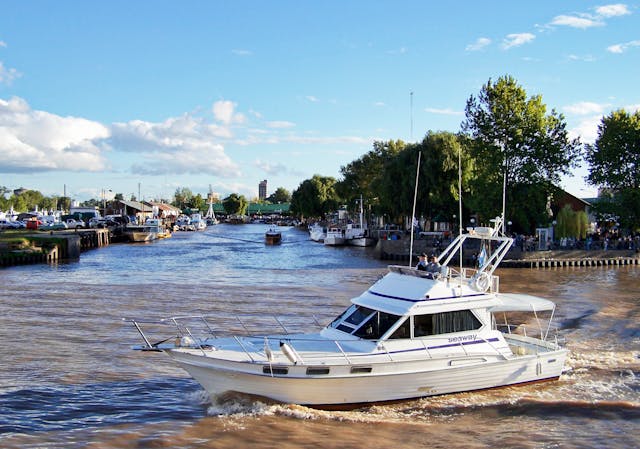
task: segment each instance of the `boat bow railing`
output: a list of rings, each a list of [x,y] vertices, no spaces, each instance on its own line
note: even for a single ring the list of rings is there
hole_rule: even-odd
[[[273,365],[291,364],[298,365],[318,365],[329,359],[337,360],[342,359],[346,365],[356,365],[363,362],[363,357],[381,356],[390,361],[402,361],[407,350],[424,352],[424,359],[434,359],[451,356],[457,354],[461,356],[494,356],[502,353],[492,339],[474,335],[476,344],[469,346],[468,340],[464,339],[453,342],[451,336],[430,336],[426,338],[413,338],[408,346],[404,347],[394,344],[395,340],[369,340],[357,338],[334,339],[324,338],[310,338],[300,334],[292,334],[284,324],[281,316],[273,317],[279,328],[285,332],[281,334],[252,334],[244,320],[237,316],[236,322],[241,324],[244,335],[235,335],[225,332],[229,336],[222,339],[207,316],[180,316],[157,321],[145,320],[122,319],[134,325],[145,344],[133,348],[145,351],[161,351],[181,348],[197,350],[207,357],[216,351],[229,350],[239,350],[244,353],[249,362]],[[148,331],[142,329],[147,327],[172,325],[175,329],[176,334],[153,343]],[[481,351],[469,350],[478,347],[477,343],[486,343]],[[448,349],[446,353],[437,350],[444,347]],[[317,325],[318,320],[314,315],[313,320]],[[199,326],[192,326],[186,323],[191,322]]]

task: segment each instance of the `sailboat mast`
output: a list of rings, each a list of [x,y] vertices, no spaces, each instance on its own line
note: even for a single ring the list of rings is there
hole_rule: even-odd
[[[413,257],[414,227],[415,213],[417,198],[418,185],[419,173],[421,157],[421,150],[418,155],[418,159],[417,163],[415,183],[414,194],[414,198],[412,212],[411,222],[410,243],[410,249],[409,266],[412,266]]]

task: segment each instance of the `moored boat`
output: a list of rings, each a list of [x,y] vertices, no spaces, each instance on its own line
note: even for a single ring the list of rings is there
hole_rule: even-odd
[[[324,227],[318,223],[313,223],[315,224],[310,225],[308,229],[309,231],[310,239],[316,242],[324,242],[324,240],[326,236],[326,228]]]
[[[159,238],[160,234],[165,232],[160,220],[155,218],[148,218],[143,225],[132,224],[128,224],[123,232],[131,242],[146,242],[155,240]]]
[[[281,232],[273,228],[271,228],[265,232],[265,243],[268,245],[273,245],[280,244],[282,239],[282,235]]]
[[[327,228],[326,234],[323,241],[324,245],[331,246],[339,246],[344,245],[346,241],[345,236],[345,230],[339,227],[334,226]]]
[[[331,408],[335,407],[407,399],[554,379],[561,375],[567,353],[559,344],[551,326],[555,306],[551,301],[530,295],[501,293],[495,270],[512,244],[512,239],[499,233],[501,221],[497,219],[495,228],[476,228],[458,236],[440,255],[441,269],[435,274],[408,267],[390,266],[389,272],[360,295],[351,300],[351,305],[331,323],[317,331],[307,328],[301,333],[289,333],[285,328],[279,333],[218,337],[219,330],[205,317],[196,317],[204,334],[200,336],[191,318],[175,317],[162,322],[176,325],[177,338],[154,343],[142,329],[142,321],[131,320],[144,339],[144,344],[136,349],[164,352],[195,379],[213,396],[234,392],[267,397],[277,401]],[[480,266],[473,269],[455,265],[465,243],[479,244],[485,253]],[[535,326],[530,326],[526,312],[534,317]],[[266,322],[262,315],[258,321]]]

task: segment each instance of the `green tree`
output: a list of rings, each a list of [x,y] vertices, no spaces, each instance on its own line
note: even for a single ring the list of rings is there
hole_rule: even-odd
[[[177,188],[174,195],[174,200],[172,204],[176,207],[183,209],[189,206],[193,197],[192,191],[188,188]]]
[[[203,198],[201,194],[197,194],[197,195],[191,197],[191,198],[188,204],[191,209],[194,210],[204,211],[207,208],[206,203],[206,199]]]
[[[405,147],[405,143],[400,140],[395,141],[391,140],[385,142],[376,140],[373,144],[373,149],[364,155],[348,164],[340,168],[342,178],[336,185],[336,192],[339,197],[344,199],[350,204],[355,204],[355,199],[358,199],[362,195],[368,202],[374,206],[374,212],[378,212],[376,209],[380,198],[385,196],[384,180],[386,168],[391,162]]]
[[[221,202],[227,214],[234,215],[245,215],[247,211],[248,203],[246,199],[243,195],[239,195],[235,193],[232,193]]]
[[[568,174],[571,168],[575,166],[580,147],[579,139],[569,139],[563,115],[553,110],[548,115],[540,94],[528,98],[524,89],[510,76],[503,76],[494,83],[491,79],[482,88],[478,96],[471,96],[467,101],[462,129],[472,140],[471,152],[475,160],[475,182],[472,206],[481,216],[482,221],[501,214],[503,181],[506,182],[506,199],[509,206],[506,220],[522,202],[513,196],[514,186],[527,185],[530,192],[534,189],[543,191],[536,198],[547,198],[553,190],[553,186],[559,183],[562,174]],[[537,210],[545,210],[546,200],[535,205]]]
[[[640,227],[640,111],[631,114],[622,109],[613,112],[609,115],[603,118],[598,128],[598,137],[593,145],[587,145],[585,158],[589,166],[590,171],[587,180],[590,184],[599,187],[609,192],[610,196],[604,195],[595,207],[596,211],[603,215],[608,214],[615,216],[622,227],[637,231]]]
[[[291,204],[291,212],[303,217],[316,217],[321,218],[327,213],[336,209],[338,202],[338,198],[335,190],[336,180],[331,177],[323,177],[319,175],[314,175],[313,177],[302,182],[296,190],[292,193]]]
[[[266,200],[273,204],[284,203],[289,203],[291,200],[291,193],[283,187],[278,187]]]

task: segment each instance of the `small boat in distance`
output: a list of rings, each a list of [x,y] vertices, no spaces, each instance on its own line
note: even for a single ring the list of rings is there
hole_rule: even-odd
[[[339,227],[334,226],[327,228],[326,234],[324,240],[324,245],[329,246],[340,246],[344,245],[346,240],[345,237],[345,231]]]
[[[239,317],[175,317],[163,320],[157,325],[171,325],[170,337],[163,333],[154,344],[141,325],[150,326],[149,322],[130,320],[144,340],[144,344],[134,349],[163,352],[201,384],[212,397],[234,392],[269,398],[276,401],[326,408],[340,408],[556,379],[561,375],[568,351],[561,347],[551,325],[555,306],[550,300],[526,294],[501,293],[499,279],[494,272],[512,244],[512,239],[500,233],[502,219],[495,219],[495,228],[477,227],[459,235],[440,255],[440,272],[421,271],[411,267],[390,266],[388,273],[351,301],[351,305],[324,328],[316,330],[309,324],[299,333],[280,317],[273,317],[281,329],[273,333],[252,333],[249,325]],[[468,252],[480,247],[484,253],[478,268],[456,267],[456,261],[463,253],[466,243]],[[223,327],[239,320],[248,335],[220,336]],[[290,323],[300,323],[302,311],[295,311]],[[267,315],[255,318],[261,326],[267,325]]]
[[[194,227],[196,231],[202,231],[206,230],[207,226],[207,224],[205,220],[200,213],[193,213],[190,217],[190,225]]]
[[[310,225],[308,229],[309,229],[310,239],[316,242],[324,242],[324,240],[326,236],[326,228],[321,225],[318,223],[312,223],[314,224]]]
[[[159,238],[160,234],[164,233],[164,227],[163,227],[160,219],[154,218],[148,218],[143,225],[132,224],[128,224],[123,232],[128,238],[130,242],[146,242],[155,240]]]
[[[280,244],[282,239],[282,235],[281,232],[273,228],[271,228],[265,232],[265,243],[268,245],[273,245]]]

